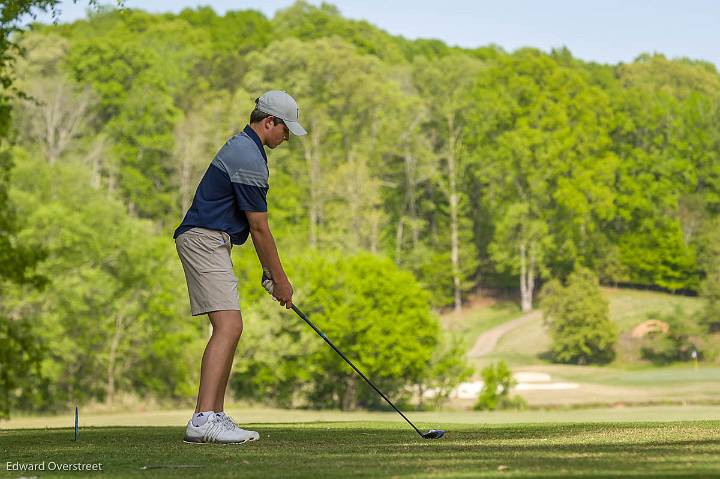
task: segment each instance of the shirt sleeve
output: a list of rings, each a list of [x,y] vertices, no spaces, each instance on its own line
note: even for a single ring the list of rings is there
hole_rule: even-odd
[[[243,184],[241,183],[232,183],[236,202],[240,210],[244,211],[259,212],[267,212],[267,204],[266,197],[268,188]]]

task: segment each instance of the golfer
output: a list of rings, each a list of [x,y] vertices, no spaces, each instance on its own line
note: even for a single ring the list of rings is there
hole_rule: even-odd
[[[243,327],[239,303],[237,280],[233,271],[231,252],[233,245],[241,245],[251,236],[262,268],[269,271],[273,282],[271,290],[274,297],[286,308],[292,307],[293,289],[283,269],[268,222],[266,197],[269,173],[264,145],[273,149],[289,139],[290,133],[305,136],[306,132],[299,123],[299,109],[294,99],[284,91],[269,91],[258,98],[249,123],[242,132],[231,137],[216,154],[198,186],[192,204],[174,235],[176,246],[185,274],[193,316],[208,314],[212,327],[212,333],[202,359],[200,384],[195,412],[187,425],[184,441],[190,443],[242,443],[259,439],[258,432],[241,429],[224,411],[224,398],[234,355]]]

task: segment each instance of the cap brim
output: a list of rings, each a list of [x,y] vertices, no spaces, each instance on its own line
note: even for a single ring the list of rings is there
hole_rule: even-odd
[[[302,136],[307,134],[306,130],[298,123],[300,122],[284,120],[286,121],[284,121],[291,133],[292,133],[297,136]]]

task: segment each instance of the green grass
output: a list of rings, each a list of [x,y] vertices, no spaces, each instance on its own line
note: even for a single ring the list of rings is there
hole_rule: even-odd
[[[702,299],[695,297],[691,297],[648,291],[627,289],[603,288],[603,294],[609,303],[610,317],[617,324],[620,331],[630,331],[637,325],[646,320],[649,313],[659,313],[664,314],[673,313],[676,307],[680,307],[685,315],[691,316],[702,308]]]
[[[720,472],[720,421],[640,423],[521,424],[513,425],[461,424],[435,425],[449,429],[446,437],[439,440],[424,440],[403,424],[382,422],[285,424],[252,424],[262,434],[259,442],[237,446],[189,445],[180,442],[182,427],[108,428],[83,429],[79,442],[73,442],[71,429],[1,431],[0,436],[0,477],[38,476],[43,478],[88,477],[93,473],[6,472],[6,462],[103,463],[103,472],[94,475],[107,478],[162,477],[322,478],[327,477],[489,477],[709,477]]]
[[[570,409],[537,409],[518,411],[482,411],[460,410],[424,411],[406,410],[413,421],[428,428],[437,424],[500,424],[586,422],[626,423],[631,422],[660,422],[670,420],[687,421],[720,420],[720,405],[699,405],[673,406],[658,406],[588,408]],[[371,422],[385,423],[394,422],[404,425],[404,421],[395,411],[361,411],[278,409],[237,404],[228,408],[228,413],[245,424]],[[156,426],[175,426],[187,423],[192,409],[159,410],[115,412],[111,413],[93,412],[80,407],[80,427],[104,427],[141,426],[149,424]],[[74,424],[74,410],[68,410],[65,414],[51,416],[15,415],[11,420],[0,422],[0,435],[2,430],[64,428]]]
[[[699,383],[720,383],[720,367],[705,366],[696,368],[683,365],[677,365],[660,368],[654,367],[648,367],[633,369],[626,369],[606,367],[591,367],[566,366],[556,365],[553,376],[572,381],[591,381],[599,384],[616,385],[651,386],[664,386],[674,387],[680,384]]]
[[[694,297],[688,297],[657,292],[626,289],[602,288],[603,294],[608,301],[610,319],[616,323],[621,334],[629,332],[636,326],[646,320],[649,313],[657,312],[665,314],[674,312],[676,306],[681,307],[683,312],[690,316],[702,308],[702,300]],[[479,368],[493,361],[504,359],[511,367],[532,365],[549,364],[541,355],[550,349],[550,339],[540,317],[524,324],[503,336],[492,353],[476,364]],[[484,311],[492,308],[478,308],[465,314],[467,319],[495,317],[500,321],[492,326],[520,316],[514,303],[501,302],[491,307],[498,311],[507,311],[508,313],[504,318],[493,311]],[[621,367],[636,367],[641,364],[635,356],[636,351],[624,351],[622,342],[618,342],[618,359],[614,365]],[[473,332],[472,326],[468,326],[468,333]],[[637,345],[633,345],[633,349],[637,349]],[[513,307],[516,312],[512,315]]]
[[[720,397],[720,358],[707,360],[696,370],[690,362],[658,367],[640,358],[640,340],[631,338],[630,330],[647,319],[648,313],[657,312],[663,314],[672,313],[678,305],[690,317],[702,307],[702,299],[657,292],[626,289],[602,288],[603,294],[608,301],[610,318],[618,325],[621,336],[616,345],[616,360],[609,365],[597,366],[560,365],[551,363],[547,356],[551,342],[540,315],[526,322],[502,336],[491,353],[471,360],[477,372],[492,362],[503,360],[515,371],[532,371],[549,373],[554,381],[578,383],[579,387],[575,389],[552,391],[525,391],[520,394],[533,406],[569,405],[627,404],[700,403],[717,402]],[[484,326],[492,327],[522,315],[514,303],[500,302],[491,307],[469,309],[460,319],[469,323],[465,328],[469,335],[474,334],[468,341],[471,345],[477,336],[474,332]],[[470,405],[459,401],[457,407]],[[506,311],[504,318],[498,311]],[[462,327],[454,323],[456,330]]]
[[[467,348],[471,348],[479,335],[493,328],[511,320],[516,319],[522,316],[522,312],[516,303],[509,301],[502,301],[491,306],[481,307],[477,307],[464,310],[459,314],[452,312],[448,313],[443,317],[442,321],[446,331],[462,337]]]
[[[510,366],[519,365],[543,364],[548,362],[541,358],[541,354],[549,350],[551,342],[546,330],[542,323],[541,316],[536,319],[531,320],[510,331],[500,338],[493,352],[487,356],[488,361],[505,360]]]

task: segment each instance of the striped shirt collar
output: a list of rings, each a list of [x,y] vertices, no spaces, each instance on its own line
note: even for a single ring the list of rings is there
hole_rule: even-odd
[[[266,163],[267,163],[267,157],[262,143],[259,137],[255,131],[248,125],[246,125],[243,131],[245,133],[255,142],[261,153]]]

